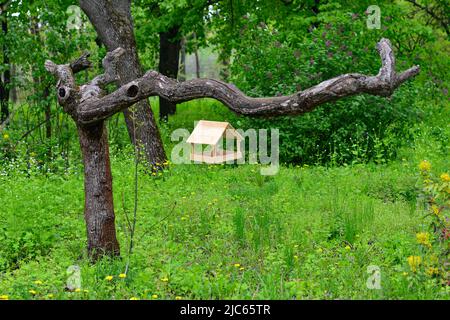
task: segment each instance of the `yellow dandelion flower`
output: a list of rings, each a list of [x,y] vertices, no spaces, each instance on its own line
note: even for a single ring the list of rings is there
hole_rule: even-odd
[[[431,247],[430,238],[430,236],[428,232],[421,232],[416,234],[416,238],[418,243],[428,247]]]
[[[110,281],[113,279],[113,276],[109,275],[110,276],[106,276],[105,279],[105,280]]]
[[[345,248],[345,250],[350,251],[351,249],[351,248],[348,244]]]
[[[7,295],[0,295],[0,300],[9,300],[9,296]]]
[[[241,265],[239,263],[235,263],[234,266],[234,267],[239,268]]]
[[[38,293],[34,290],[29,290],[29,293],[33,295],[36,295]]]
[[[420,162],[419,167],[421,171],[430,171],[431,169],[431,163],[429,161],[425,160],[424,160]]]
[[[442,173],[440,176],[441,180],[445,182],[450,182],[450,175],[447,173]]]
[[[239,270],[242,271],[246,268],[243,267],[240,267]]]
[[[80,288],[76,288],[74,291],[74,292],[78,292],[76,293],[81,292],[81,289]]]
[[[157,294],[153,294],[151,297],[153,298],[151,299],[157,299],[158,297],[158,295]]]
[[[55,296],[52,294],[48,294],[47,297],[51,299]]]
[[[409,256],[407,259],[407,261],[410,267],[413,272],[416,272],[418,267],[419,267],[422,261],[421,257],[419,256]]]
[[[7,140],[9,139],[9,135],[8,134],[4,134],[3,137],[6,141]]]
[[[428,269],[427,267],[426,273],[430,276],[432,276],[436,274],[436,275],[440,273],[439,272],[438,268],[434,267],[429,267]]]
[[[440,212],[440,210],[438,206],[434,205],[432,205],[431,208],[434,214],[438,216]]]
[[[34,280],[34,284],[38,285],[42,285],[44,283],[40,280],[36,280],[35,282]]]
[[[127,277],[128,276],[124,273],[120,273],[122,274],[119,274],[119,278],[123,279]]]
[[[168,282],[170,280],[166,277],[164,277],[160,279],[162,280],[160,281],[164,282]]]
[[[136,297],[132,297],[128,300],[138,300],[140,299]]]
[[[181,296],[177,296],[176,295],[175,300],[182,300],[182,297]]]

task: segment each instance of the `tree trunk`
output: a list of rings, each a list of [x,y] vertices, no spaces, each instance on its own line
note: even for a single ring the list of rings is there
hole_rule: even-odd
[[[186,39],[183,37],[181,41],[180,58],[180,62],[178,78],[179,81],[186,81]]]
[[[195,59],[196,73],[196,77],[199,78],[200,78],[200,64],[199,60],[198,49],[196,48],[194,53]]]
[[[2,48],[3,54],[3,62],[5,69],[2,75],[0,86],[0,118],[1,122],[5,121],[9,116],[9,96],[10,90],[9,86],[11,78],[10,71],[10,65],[9,54],[5,39],[8,33],[8,25],[7,20],[6,11],[2,11],[2,20],[1,22],[3,35],[4,39]]]
[[[119,47],[124,49],[125,53],[121,58],[118,70],[118,74],[120,78],[117,85],[119,87],[143,75],[142,69],[137,52],[131,14],[131,0],[96,1],[80,0],[80,6],[92,22],[101,41],[106,47],[108,51],[112,51]],[[135,113],[127,109],[124,112],[127,128],[131,141],[139,146],[144,148],[147,161],[151,164],[162,163],[166,160],[166,157],[161,138],[148,99],[143,99],[135,105]]]
[[[88,126],[78,125],[78,130],[80,145],[82,151],[84,166],[85,202],[85,216],[87,235],[89,256],[95,260],[105,254],[114,256],[120,254],[119,244],[116,237],[114,208],[113,203],[112,180],[109,155],[108,136],[104,120]]]
[[[16,86],[13,86],[10,88],[11,92],[10,97],[13,104],[17,103],[19,99],[18,95],[17,88]],[[15,65],[13,64],[11,64],[11,78],[13,78],[14,80],[17,75],[17,69]]]
[[[173,79],[177,79],[179,66],[179,57],[181,46],[181,40],[178,35],[180,27],[176,26],[171,28],[166,32],[161,32],[159,35],[160,39],[159,64],[159,72]],[[159,112],[161,121],[167,121],[169,115],[175,114],[176,110],[176,104],[169,101],[163,98],[159,98],[160,104],[160,108]]]
[[[229,50],[223,50],[220,55],[220,59],[222,67],[220,71],[220,77],[223,81],[228,82],[230,77],[230,58],[231,54],[227,51]]]

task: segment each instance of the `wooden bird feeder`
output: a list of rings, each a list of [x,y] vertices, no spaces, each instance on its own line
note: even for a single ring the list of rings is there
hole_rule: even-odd
[[[190,159],[197,162],[202,162],[212,164],[216,164],[241,159],[242,155],[240,143],[244,138],[227,122],[223,122],[200,120],[187,140],[187,143],[191,144],[191,152]],[[229,142],[229,139],[235,139],[236,143],[236,150],[223,150],[220,144],[225,136]],[[207,145],[209,149],[203,150],[203,146]]]

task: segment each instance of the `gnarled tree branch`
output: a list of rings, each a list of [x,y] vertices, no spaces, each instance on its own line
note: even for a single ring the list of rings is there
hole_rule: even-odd
[[[410,78],[418,74],[420,68],[415,66],[397,75],[395,69],[395,59],[390,41],[385,38],[376,45],[382,61],[382,65],[377,76],[370,76],[354,73],[346,74],[330,79],[310,88],[288,96],[265,98],[252,98],[247,96],[232,84],[228,84],[218,80],[206,79],[194,79],[189,81],[181,82],[169,78],[155,71],[149,71],[142,77],[128,83],[107,96],[94,95],[80,102],[76,114],[77,121],[83,124],[93,123],[105,119],[143,99],[152,96],[160,96],[172,102],[178,103],[200,98],[213,98],[222,102],[231,110],[239,114],[257,116],[296,115],[312,111],[319,105],[346,97],[363,93],[387,97],[391,95],[397,87]]]

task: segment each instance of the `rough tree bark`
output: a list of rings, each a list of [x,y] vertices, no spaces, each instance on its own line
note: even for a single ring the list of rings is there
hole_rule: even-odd
[[[106,47],[108,51],[112,51],[120,47],[126,51],[122,56],[118,70],[119,79],[117,83],[118,86],[124,85],[138,77],[142,76],[143,72],[137,52],[131,13],[131,0],[113,0],[109,1],[87,0],[79,0],[80,7],[86,14],[96,30],[101,41]],[[129,135],[132,142],[144,148],[147,161],[151,164],[162,163],[166,160],[166,157],[161,138],[148,100],[145,99],[138,102],[134,113],[127,109],[123,110]],[[139,141],[134,141],[135,137]]]
[[[377,46],[383,64],[375,77],[355,73],[342,75],[323,82],[317,85],[289,96],[265,98],[249,98],[233,85],[210,79],[198,79],[182,82],[167,77],[155,71],[149,71],[142,77],[133,80],[109,94],[105,94],[104,89],[106,84],[120,81],[119,75],[121,56],[127,51],[121,48],[108,53],[103,62],[105,74],[98,76],[85,85],[78,87],[75,82],[73,74],[77,70],[88,65],[86,56],[71,64],[57,65],[50,61],[46,61],[46,69],[58,79],[57,90],[59,103],[77,124],[84,158],[85,170],[85,209],[88,237],[88,250],[95,259],[99,253],[118,254],[119,250],[115,234],[111,181],[111,173],[109,166],[108,145],[104,120],[142,100],[152,96],[159,96],[176,103],[204,97],[214,98],[224,103],[228,108],[237,113],[254,116],[295,115],[311,111],[321,104],[349,96],[364,93],[386,97],[391,95],[398,86],[419,72],[419,67],[415,66],[399,74],[395,70],[395,59],[389,39],[382,39]]]
[[[116,236],[112,186],[112,179],[109,156],[108,135],[104,120],[91,125],[78,124],[78,132],[81,150],[82,150],[84,167],[85,205],[85,216],[88,244],[87,248],[91,256],[95,259],[106,253],[110,255],[119,255],[120,251],[118,242]]]
[[[164,75],[177,80],[178,73],[181,44],[181,39],[179,36],[179,26],[175,26],[166,31],[159,34],[160,39],[159,62],[159,72]],[[167,121],[169,115],[175,114],[176,110],[176,103],[173,103],[163,98],[159,98],[160,106],[159,112],[161,121]]]
[[[181,41],[180,58],[180,62],[178,78],[179,81],[185,81],[186,79],[186,39],[183,37]]]

